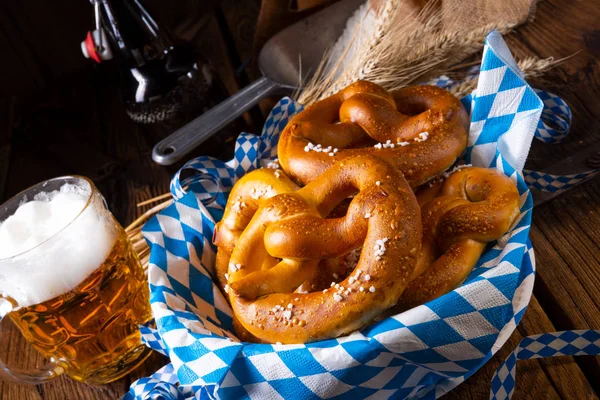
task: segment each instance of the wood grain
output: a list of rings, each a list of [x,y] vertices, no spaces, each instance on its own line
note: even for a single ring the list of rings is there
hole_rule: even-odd
[[[575,189],[550,203],[539,208],[534,215],[534,225],[530,236],[537,251],[538,269],[535,292],[558,330],[575,329],[598,329],[600,325],[600,252],[599,244],[600,232],[600,209],[598,201],[600,194],[600,179],[595,179],[584,186]],[[576,359],[589,378],[596,391],[600,393],[600,357],[581,357]]]
[[[548,145],[535,140],[526,168],[539,169],[556,162],[590,144],[600,140],[600,108],[595,100],[600,90],[600,47],[599,42],[600,28],[599,17],[600,1],[571,2],[562,0],[546,0],[538,3],[534,20],[522,26],[514,34],[507,36],[507,42],[515,57],[525,57],[534,55],[542,58],[551,57],[558,59],[566,57],[570,58],[538,79],[531,79],[532,86],[560,95],[570,106],[573,112],[573,125],[568,139],[560,145]]]
[[[226,24],[223,20],[220,8],[216,6],[211,8],[205,8],[201,24],[184,23],[175,30],[181,38],[186,40],[194,45],[197,49],[211,64],[217,73],[228,94],[231,95],[236,93],[250,82],[243,68],[239,57],[235,49],[233,41],[229,32],[225,32],[226,36],[223,35],[223,29],[227,29]],[[243,114],[244,121],[250,126],[257,128],[262,120],[262,116],[254,110]]]
[[[238,67],[238,71],[244,70],[248,78],[252,80],[256,79],[261,73],[254,68],[254,59],[253,37],[255,32],[260,6],[260,0],[251,0],[242,2],[235,0],[221,0],[219,7],[223,15],[240,64]]]

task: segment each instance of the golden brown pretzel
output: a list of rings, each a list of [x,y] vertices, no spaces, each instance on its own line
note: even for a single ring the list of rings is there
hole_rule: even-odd
[[[218,246],[218,250],[215,264],[218,282],[221,289],[225,290],[230,257],[236,242],[258,209],[260,200],[279,194],[295,191],[299,188],[282,171],[268,168],[262,168],[251,172],[245,175],[236,182],[229,196],[223,216],[220,222],[216,224],[213,236],[213,243]]]
[[[229,264],[228,277],[228,293],[234,314],[243,328],[263,342],[301,343],[335,337],[361,328],[386,309],[394,305],[411,277],[419,250],[422,232],[419,210],[415,197],[406,181],[396,169],[381,159],[370,156],[357,156],[345,160],[333,166],[311,183],[298,191],[282,194],[260,201],[256,213],[236,241]],[[331,260],[355,251],[363,246],[356,268],[348,277],[329,288],[308,293],[295,292],[296,288],[320,273],[320,260]],[[343,200],[356,193],[345,215],[337,218],[325,218]],[[223,238],[219,225],[216,237]]]
[[[308,107],[290,120],[280,137],[278,145],[279,163],[292,179],[303,184],[309,183],[336,162],[351,156],[370,154],[384,159],[399,169],[413,188],[420,185],[449,168],[466,148],[469,118],[459,99],[444,89],[433,86],[419,86],[409,87],[390,93],[377,85],[366,81],[357,81],[341,91]]]
[[[224,214],[220,222],[216,224],[213,236],[213,242],[218,248],[215,265],[217,281],[221,290],[228,292],[227,280],[231,254],[237,240],[254,215],[261,200],[279,194],[297,190],[298,186],[293,183],[283,171],[266,168],[251,171],[238,180],[232,189],[227,202]],[[245,330],[234,314],[233,319],[233,326],[239,338],[244,341],[256,341],[258,340]]]
[[[422,208],[423,232],[422,246],[412,280],[402,295],[394,311],[400,311],[419,305],[445,294],[460,285],[467,277],[479,259],[487,243],[498,239],[507,232],[519,214],[520,206],[520,198],[517,188],[509,178],[494,170],[483,168],[469,167],[456,172],[443,182],[419,192],[417,197]]]

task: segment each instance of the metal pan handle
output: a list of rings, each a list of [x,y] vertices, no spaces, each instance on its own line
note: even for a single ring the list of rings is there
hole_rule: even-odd
[[[162,165],[170,165],[178,161],[196,147],[212,136],[222,128],[270,94],[284,87],[280,84],[266,77],[262,77],[232,96],[179,129],[154,146],[152,157],[155,162]]]

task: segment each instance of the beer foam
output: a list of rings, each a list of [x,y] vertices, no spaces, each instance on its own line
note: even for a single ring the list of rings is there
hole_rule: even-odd
[[[116,240],[116,234],[112,217],[102,206],[102,197],[93,195],[90,206],[86,207],[92,189],[69,184],[65,184],[58,191],[38,193],[31,201],[24,200],[13,215],[0,224],[0,294],[7,295],[14,299],[20,307],[40,303],[73,289],[98,267],[108,255]]]

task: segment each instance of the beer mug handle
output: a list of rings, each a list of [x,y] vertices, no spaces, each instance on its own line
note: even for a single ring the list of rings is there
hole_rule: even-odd
[[[29,371],[7,367],[0,358],[0,378],[4,380],[8,380],[23,384],[38,384],[43,383],[58,376],[64,372],[63,368],[53,363],[49,363],[41,368]],[[14,307],[13,303],[0,295],[0,321],[12,311]]]

